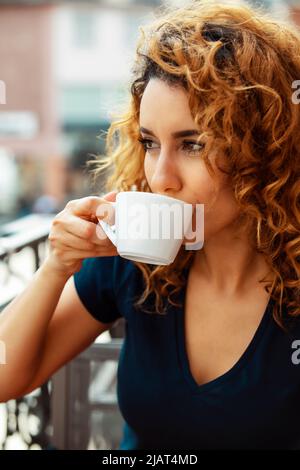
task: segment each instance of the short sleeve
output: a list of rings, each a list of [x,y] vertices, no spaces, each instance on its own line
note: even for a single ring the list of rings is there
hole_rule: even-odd
[[[102,257],[88,258],[84,259],[80,270],[73,275],[76,290],[81,301],[85,307],[95,319],[106,324],[116,320],[122,316],[118,310],[115,299],[113,282],[114,256],[109,257]]]

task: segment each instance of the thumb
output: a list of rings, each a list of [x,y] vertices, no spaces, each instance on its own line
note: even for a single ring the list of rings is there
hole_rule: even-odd
[[[97,209],[96,212],[96,217],[102,219],[103,219],[110,224],[114,224],[115,222],[114,212],[113,208],[104,204],[100,204]],[[101,196],[101,199],[106,201],[109,202],[115,202],[118,191],[114,190]]]
[[[114,202],[116,201],[116,197],[118,193],[117,189],[112,191],[107,193],[101,196],[104,199],[110,202]]]

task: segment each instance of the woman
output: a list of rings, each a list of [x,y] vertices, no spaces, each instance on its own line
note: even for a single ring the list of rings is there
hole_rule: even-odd
[[[133,72],[130,106],[121,118],[112,123],[107,136],[107,158],[97,164],[95,175],[112,164],[113,170],[105,186],[109,193],[101,199],[93,196],[72,201],[54,219],[49,237],[51,251],[25,291],[9,305],[1,316],[0,333],[7,345],[7,365],[1,373],[0,396],[2,401],[34,389],[122,317],[126,320],[126,334],[118,368],[118,396],[120,408],[126,422],[120,449],[183,449],[300,448],[300,434],[295,417],[300,413],[300,368],[297,351],[300,334],[299,279],[300,229],[299,198],[300,108],[292,100],[292,85],[300,76],[300,35],[292,27],[275,21],[259,10],[210,2],[192,2],[183,8],[169,9],[142,31]],[[109,240],[97,237],[96,223],[100,205],[115,200],[115,191],[131,190],[134,185],[137,190],[163,194],[189,202],[204,204],[204,247],[197,251],[180,250],[174,262],[168,266],[151,266],[121,258]],[[17,328],[22,320],[22,332]]]

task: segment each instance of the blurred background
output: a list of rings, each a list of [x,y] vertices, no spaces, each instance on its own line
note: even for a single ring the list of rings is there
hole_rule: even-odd
[[[63,209],[68,200],[102,192],[102,180],[93,185],[84,164],[92,155],[104,152],[104,143],[98,134],[108,129],[113,112],[126,100],[129,90],[130,70],[140,26],[152,19],[156,8],[163,4],[160,0],[0,1],[0,277],[0,309],[5,307],[11,300],[29,281],[45,255],[47,247],[47,236],[53,216]],[[118,413],[115,394],[115,379],[117,359],[124,330],[120,328],[102,336],[98,343],[74,361],[38,391],[23,399],[0,405],[0,446],[4,448],[117,448],[121,436],[122,418]],[[300,25],[300,0],[266,0],[254,3],[263,4],[276,15]],[[169,0],[168,4],[183,5],[185,0]]]
[[[103,140],[97,136],[109,126],[111,111],[120,104],[127,95],[130,72],[139,26],[151,19],[154,8],[162,3],[158,0],[43,1],[0,1],[0,79],[3,84],[0,103],[0,212],[0,222],[5,222],[35,212],[55,212],[60,210],[69,199],[99,192],[100,188],[91,187],[91,182],[83,167],[90,154],[96,154],[103,151]],[[264,4],[274,11],[280,11],[300,22],[299,14],[300,0],[265,0]],[[184,4],[184,0],[173,1],[168,4]]]

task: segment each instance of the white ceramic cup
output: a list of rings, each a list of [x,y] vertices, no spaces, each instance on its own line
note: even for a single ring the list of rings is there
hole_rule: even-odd
[[[185,237],[191,232],[193,212],[193,205],[178,199],[153,193],[136,191],[125,191],[117,193],[116,202],[112,202],[100,206],[101,216],[106,216],[108,211],[114,208],[115,223],[111,225],[98,217],[99,223],[106,235],[116,247],[119,255],[127,259],[157,265],[167,265],[173,262]],[[197,249],[201,248],[203,244],[202,240],[197,244]],[[185,242],[186,249],[194,249],[192,242],[189,248]],[[103,232],[98,231],[98,237],[103,236]]]

